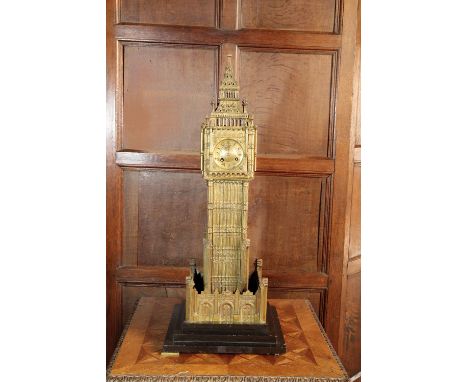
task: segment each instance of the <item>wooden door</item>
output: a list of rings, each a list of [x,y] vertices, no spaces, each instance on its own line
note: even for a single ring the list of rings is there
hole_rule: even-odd
[[[215,97],[227,54],[232,54],[241,93],[248,101],[248,109],[258,127],[258,150],[257,173],[250,190],[249,229],[251,256],[263,258],[264,273],[269,279],[269,298],[306,298],[311,301],[335,346],[341,349],[339,338],[343,320],[343,270],[349,244],[347,224],[349,220],[352,160],[351,127],[357,0],[269,0],[108,0],[107,21],[107,100],[108,104],[107,153],[108,204],[107,225],[107,284],[108,350],[110,354],[139,296],[184,296],[185,279],[190,258],[202,259],[202,240],[206,224],[206,185],[199,170],[199,131],[202,120],[210,111],[210,100]]]

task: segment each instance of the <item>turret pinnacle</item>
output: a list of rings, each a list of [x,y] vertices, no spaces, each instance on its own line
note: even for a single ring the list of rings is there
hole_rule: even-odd
[[[220,85],[219,92],[219,100],[239,100],[239,86],[237,81],[235,80],[232,65],[231,59],[231,55],[228,55],[227,65],[225,67],[224,77]]]
[[[224,75],[219,88],[219,103],[216,112],[221,112],[242,113],[242,110],[239,98],[239,85],[234,76],[231,59],[231,55],[227,55],[227,63],[225,67]]]

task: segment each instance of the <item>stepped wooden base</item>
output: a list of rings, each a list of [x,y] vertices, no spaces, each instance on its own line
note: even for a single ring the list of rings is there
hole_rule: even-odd
[[[175,305],[162,350],[165,353],[212,353],[223,354],[227,353],[238,354],[253,354],[276,355],[284,353],[286,350],[285,344],[278,317],[275,307],[268,305],[267,314],[267,324],[233,324],[189,323],[185,322],[185,303]]]

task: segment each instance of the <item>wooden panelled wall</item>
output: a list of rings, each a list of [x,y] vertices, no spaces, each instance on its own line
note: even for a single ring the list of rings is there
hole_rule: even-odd
[[[264,271],[270,282],[269,298],[307,298],[311,301],[338,351],[342,352],[345,318],[346,272],[348,256],[353,164],[353,104],[355,48],[357,20],[357,0],[171,0],[107,0],[107,100],[108,104],[107,153],[107,248],[107,283],[108,355],[111,352],[139,296],[184,296],[184,281],[190,258],[202,259],[202,240],[206,224],[206,185],[199,170],[199,134],[201,121],[210,111],[210,100],[215,97],[227,54],[232,54],[237,78],[258,128],[258,157],[256,177],[251,185],[249,200],[249,236],[251,240],[251,256],[264,259]]]
[[[345,280],[343,297],[344,303],[344,315],[340,335],[340,354],[348,373],[352,376],[360,372],[361,368],[361,242],[360,238],[361,224],[360,212],[361,208],[361,128],[360,117],[361,96],[360,79],[360,56],[361,50],[360,27],[360,0],[359,2],[355,57],[352,127],[352,135],[351,140],[354,144],[353,168],[350,181],[352,185],[351,196],[351,209],[349,227],[349,245],[347,253],[347,264],[344,272]],[[361,380],[356,378],[356,382]]]

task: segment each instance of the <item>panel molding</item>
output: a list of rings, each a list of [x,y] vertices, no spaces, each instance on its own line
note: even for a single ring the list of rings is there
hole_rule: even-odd
[[[121,167],[144,168],[178,169],[187,170],[200,170],[200,155],[197,153],[175,152],[163,152],[153,153],[133,151],[120,151],[115,154],[115,163]],[[262,173],[280,173],[303,174],[332,174],[334,170],[334,159],[315,157],[296,155],[259,155],[257,159],[257,172]]]
[[[242,29],[253,30],[281,30],[285,30],[301,32],[309,32],[327,34],[341,34],[341,29],[342,11],[343,9],[342,4],[342,0],[334,0],[333,21],[333,26],[331,31],[318,30],[293,28],[278,28],[276,29],[265,27],[260,28],[260,27],[255,28],[251,27],[243,27],[244,24],[242,18],[242,13],[243,5],[242,3],[246,0],[237,0],[238,12],[238,27]],[[309,13],[314,11],[309,10]]]
[[[123,25],[134,24],[122,21],[122,0],[114,0],[116,3],[116,25]],[[219,28],[220,24],[220,7],[219,0],[213,0],[214,10],[213,28]],[[196,25],[190,24],[181,24],[181,26],[188,27],[197,27]],[[140,24],[154,25],[171,25],[169,24],[145,23]],[[135,25],[139,25],[140,23],[135,23]]]
[[[331,218],[331,211],[332,191],[333,175],[330,175],[322,179],[321,191],[320,212],[319,214],[320,218],[318,225],[319,233],[319,244],[317,260],[318,259],[317,269],[328,274],[329,270],[330,244]]]
[[[352,134],[352,122],[354,67],[358,8],[358,0],[350,0],[343,3],[343,45],[339,55],[339,82],[337,86],[336,120],[335,137],[335,172],[333,176],[333,196],[332,200],[329,263],[328,273],[331,281],[328,292],[325,322],[325,328],[330,339],[340,355],[342,354],[343,344],[342,340],[343,336],[344,307],[346,295],[344,288],[346,284],[346,266],[348,249],[349,221],[351,207],[349,202],[352,188],[351,184],[354,142],[351,142]]]
[[[106,359],[109,360],[122,330],[121,311],[122,307],[121,302],[122,293],[120,284],[116,281],[115,272],[116,267],[120,264],[122,249],[122,169],[117,166],[114,161],[114,154],[119,145],[119,135],[116,128],[117,122],[117,111],[118,107],[116,91],[117,87],[116,81],[117,61],[117,45],[114,39],[114,24],[116,15],[115,0],[106,0],[106,22],[107,26],[106,33],[106,107],[107,111],[106,118],[106,236],[106,343]]]
[[[205,28],[218,29],[222,28],[225,29],[239,30],[240,27],[242,30],[260,30],[257,29],[241,28],[242,22],[241,7],[242,9],[242,0],[220,0],[215,2],[215,6],[214,27],[207,27]],[[340,35],[342,30],[343,0],[335,0],[334,23],[333,32],[326,32],[302,30],[279,30],[282,31],[288,31],[304,33],[310,32],[308,33],[331,35]],[[115,25],[142,25],[140,24],[123,22],[121,16],[122,0],[113,0],[115,3]],[[147,24],[153,26],[170,26],[167,24]],[[275,31],[271,29],[262,29],[268,31]],[[191,25],[184,25],[181,27],[186,27]]]
[[[343,0],[336,0],[335,5],[335,18],[334,33],[339,34],[343,33],[342,32],[343,22],[343,8],[344,10],[343,4]]]
[[[340,49],[342,40],[341,35],[278,30],[277,31],[265,30],[249,30],[245,29],[237,30],[224,30],[212,28],[200,27],[194,27],[190,28],[178,26],[158,25],[120,24],[115,26],[116,39],[120,41],[137,42],[180,43],[186,44],[215,45],[220,45],[224,43],[228,43],[245,46],[310,49],[336,50]]]
[[[220,6],[220,16],[219,27],[226,30],[235,30],[239,29],[240,23],[240,12],[241,0],[220,0],[221,5]]]
[[[176,286],[185,287],[185,277],[189,275],[189,267],[159,266],[122,266],[116,269],[116,278],[119,283],[146,284],[153,284],[163,286]],[[328,289],[328,275],[322,272],[308,272],[301,274],[282,272],[270,270],[264,270],[264,276],[269,278],[269,287],[295,290],[304,289]]]

